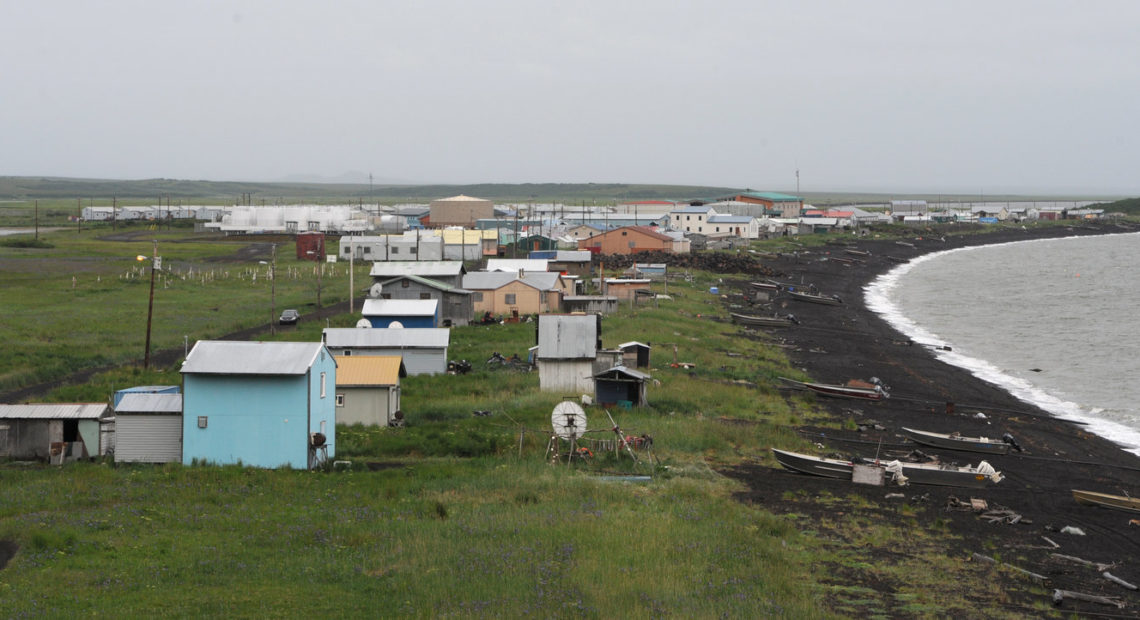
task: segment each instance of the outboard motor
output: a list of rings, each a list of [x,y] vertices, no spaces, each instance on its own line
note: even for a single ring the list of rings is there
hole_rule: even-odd
[[[786,315],[786,318],[794,324],[799,325],[800,321],[796,318],[794,314],[790,313]]]
[[[1022,449],[1015,439],[1011,434],[1007,432],[1002,437],[1003,442],[1009,445],[1017,451],[1022,453]]]

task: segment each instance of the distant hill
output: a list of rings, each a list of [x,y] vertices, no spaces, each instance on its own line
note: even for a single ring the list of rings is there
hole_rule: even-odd
[[[249,182],[167,179],[117,180],[50,177],[0,177],[0,200],[92,200],[108,204],[113,197],[125,202],[152,204],[160,201],[235,204],[248,200],[250,204],[295,204],[299,202],[328,203],[370,202],[375,203],[420,202],[462,194],[503,202],[562,202],[568,204],[609,204],[639,200],[670,200],[711,199],[742,191],[796,192],[780,187],[741,188],[705,186],[604,183],[531,183],[515,184],[493,183],[458,185],[436,184],[430,185],[288,182]],[[806,202],[822,206],[833,204],[881,204],[893,199],[922,199],[934,201],[977,200],[978,196],[957,196],[945,194],[845,192],[802,192]],[[1089,196],[1038,196],[994,195],[985,198],[994,201],[1020,201],[1050,199],[1082,200],[1097,199]],[[1140,212],[1133,199],[1107,204],[1120,206],[1104,207],[1110,211]]]
[[[359,200],[388,202],[425,201],[462,194],[506,202],[551,201],[608,203],[644,199],[679,200],[715,197],[742,190],[736,188],[689,186],[623,184],[563,184],[555,183],[531,184],[411,185],[374,185],[347,183],[299,183],[223,182],[199,180],[156,179],[134,180],[111,180],[44,177],[0,177],[0,199],[16,200],[39,199],[111,198],[130,199],[218,200],[228,203],[240,202],[240,197],[248,194],[252,204],[290,203],[299,201],[350,202]]]
[[[1130,198],[1112,202],[1090,205],[1091,208],[1103,209],[1107,213],[1120,212],[1131,215],[1136,215],[1140,214],[1140,198]]]

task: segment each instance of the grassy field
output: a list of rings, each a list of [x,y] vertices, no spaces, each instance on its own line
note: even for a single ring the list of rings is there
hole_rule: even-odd
[[[352,467],[325,472],[271,471],[231,467],[127,466],[104,462],[54,467],[0,464],[0,540],[20,547],[0,576],[0,617],[73,617],[77,615],[293,617],[324,613],[337,616],[486,617],[888,617],[892,612],[927,618],[969,607],[945,583],[981,579],[975,566],[946,554],[940,524],[877,517],[861,497],[833,497],[834,516],[816,521],[794,513],[781,516],[731,499],[740,486],[716,470],[743,461],[771,463],[768,447],[807,448],[794,425],[835,423],[818,418],[809,399],[789,399],[775,390],[773,377],[797,374],[778,348],[742,336],[709,288],[728,276],[694,272],[692,281],[669,282],[671,299],[620,311],[602,322],[605,345],[637,339],[655,344],[648,408],[612,412],[624,433],[653,436],[653,451],[638,460],[599,451],[589,464],[548,462],[549,414],[562,395],[538,392],[538,374],[488,368],[483,361],[494,351],[523,354],[535,341],[532,323],[453,328],[450,357],[473,362],[471,375],[408,377],[402,384],[406,429],[338,428],[338,457]],[[47,401],[107,400],[114,389],[131,385],[179,383],[177,366],[140,370],[147,282],[133,256],[149,253],[151,235],[132,242],[108,241],[67,231],[45,235],[51,249],[0,248],[0,284],[5,292],[4,342],[0,363],[7,385],[60,377],[72,369],[108,363],[121,366],[48,394]],[[241,252],[246,242],[153,231],[171,271],[155,289],[155,346],[175,347],[268,320],[265,265]],[[316,294],[312,266],[279,249],[278,307],[310,308]],[[897,563],[869,563],[869,550],[912,540],[936,576],[909,557]],[[324,303],[348,297],[343,263],[324,275]],[[304,321],[274,338],[316,341],[324,324]],[[885,592],[852,586],[842,574],[901,584]],[[592,406],[589,426],[603,439],[610,424],[603,411]],[[612,481],[620,474],[651,474],[649,482]],[[352,326],[356,317],[338,316],[329,325]],[[693,368],[672,368],[674,354]]]

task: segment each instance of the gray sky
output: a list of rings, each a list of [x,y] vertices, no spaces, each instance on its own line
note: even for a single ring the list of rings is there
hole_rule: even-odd
[[[385,1],[128,1],[0,0],[0,175],[277,181],[297,177],[388,183],[565,182],[702,184],[794,191],[798,167],[803,191],[843,190],[1140,194],[1140,34],[1140,0],[766,1]]]

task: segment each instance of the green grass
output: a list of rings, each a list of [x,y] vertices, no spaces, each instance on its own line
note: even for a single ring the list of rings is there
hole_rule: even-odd
[[[781,502],[821,502],[837,515],[832,519],[776,514],[731,499],[741,488],[715,470],[745,460],[771,462],[769,446],[811,449],[793,428],[798,423],[841,424],[814,411],[811,399],[785,399],[773,377],[795,373],[779,349],[741,335],[708,287],[724,276],[696,272],[692,283],[669,282],[671,300],[622,310],[602,321],[604,345],[636,340],[654,343],[648,407],[612,412],[624,433],[654,437],[653,460],[599,452],[591,463],[550,463],[549,411],[564,395],[538,391],[538,374],[485,367],[491,351],[523,355],[534,342],[533,323],[453,328],[450,358],[472,361],[471,375],[410,376],[401,383],[405,429],[338,427],[337,459],[351,462],[348,471],[272,471],[231,467],[132,466],[103,463],[58,467],[0,465],[0,540],[13,540],[21,549],[0,575],[0,617],[73,617],[78,615],[292,617],[306,615],[439,617],[727,617],[936,616],[939,609],[966,611],[969,604],[937,579],[988,581],[974,566],[946,554],[946,521],[920,522],[916,509],[900,508],[888,521],[867,498],[788,493]],[[177,367],[140,369],[147,284],[133,256],[149,253],[151,242],[101,242],[87,232],[62,231],[46,235],[53,249],[0,248],[0,282],[9,319],[0,324],[0,337],[19,345],[0,348],[0,386],[58,378],[75,369],[114,364],[82,384],[52,390],[48,401],[102,401],[123,386],[180,383]],[[268,292],[261,264],[231,260],[246,241],[153,230],[170,270],[155,293],[155,348],[173,347],[268,321]],[[316,297],[312,265],[291,259],[291,248],[279,249],[278,307],[310,308]],[[347,298],[345,264],[325,272],[325,303]],[[891,563],[869,561],[865,548],[891,548],[905,538],[914,548]],[[316,341],[324,322],[304,321],[274,338]],[[590,407],[590,439],[612,438],[604,411]],[[653,474],[645,484],[603,481],[599,474]],[[352,326],[357,316],[330,318],[331,326]],[[365,289],[367,266],[358,266],[357,285]],[[891,590],[868,589],[862,582],[891,583]],[[1009,596],[989,584],[988,595],[1003,601]]]

